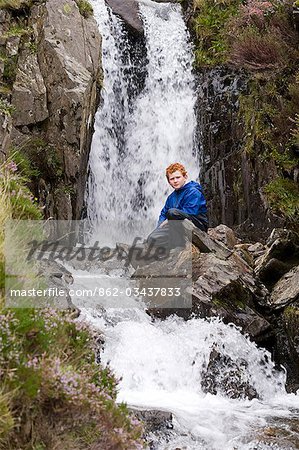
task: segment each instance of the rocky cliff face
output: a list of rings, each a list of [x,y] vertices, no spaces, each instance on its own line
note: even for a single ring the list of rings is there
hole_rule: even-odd
[[[220,67],[212,69],[205,69],[198,76],[198,121],[201,134],[201,176],[208,200],[209,208],[210,226],[216,226],[219,222],[235,228],[242,234],[252,238],[259,238],[270,233],[274,226],[283,225],[283,220],[271,214],[263,193],[263,186],[277,176],[277,169],[273,160],[263,161],[248,153],[244,145],[244,126],[243,117],[240,111],[240,96],[247,93],[248,76],[243,72],[235,71],[227,67]]]
[[[79,219],[81,214],[87,171],[87,163],[95,113],[98,105],[101,82],[101,71],[100,58],[101,40],[95,20],[91,17],[87,18],[82,16],[74,0],[66,0],[63,4],[58,0],[49,0],[45,2],[34,2],[33,8],[25,7],[14,11],[2,9],[0,25],[2,29],[1,50],[3,55],[2,74],[2,89],[6,97],[3,101],[7,107],[2,116],[2,153],[6,155],[16,149],[29,160],[34,174],[32,187],[45,212],[45,216],[60,219]]]
[[[232,1],[217,5],[211,0],[184,0],[183,5],[186,22],[194,41],[195,69],[198,79],[198,104],[199,152],[202,158],[201,177],[209,203],[210,225],[215,226],[221,222],[232,227],[242,235],[252,239],[265,239],[275,226],[285,226],[298,230],[299,192],[298,188],[299,152],[299,127],[297,114],[299,105],[298,62],[298,29],[294,12],[287,1],[281,7],[273,6],[273,10],[264,11],[272,5],[258,0],[253,8],[250,2]],[[265,33],[270,41],[268,46],[264,43]]]

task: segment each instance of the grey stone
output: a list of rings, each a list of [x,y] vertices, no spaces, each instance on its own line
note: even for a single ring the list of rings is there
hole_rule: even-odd
[[[214,239],[222,243],[227,247],[232,250],[234,247],[238,242],[238,241],[233,230],[227,226],[223,224],[221,224],[214,228],[210,228],[208,231],[209,236]]]
[[[220,349],[215,344],[211,351],[207,368],[202,370],[201,379],[201,385],[204,392],[214,394],[212,395],[221,394],[231,398],[247,398],[250,400],[258,397],[257,391],[254,388],[250,383],[247,376],[247,367],[248,365],[246,360],[234,360],[227,355],[222,354]]]
[[[18,68],[15,83],[14,81],[12,96],[12,104],[15,108],[15,111],[13,115],[14,125],[17,126],[23,126],[44,121],[49,115],[47,107],[47,96],[45,84],[40,70],[36,54],[32,54],[28,49],[21,52],[18,61]]]
[[[42,306],[45,307],[64,309],[75,308],[71,300],[69,293],[69,287],[73,282],[73,278],[71,273],[60,264],[56,261],[49,259],[45,254],[45,259],[38,261],[39,274],[44,280],[46,285],[46,289],[51,288],[65,291],[65,296],[48,296],[46,303]]]
[[[92,134],[92,128],[94,117],[99,101],[99,89],[101,74],[101,40],[96,22],[93,17],[86,19],[82,17],[75,2],[67,0],[62,3],[58,0],[48,0],[45,4],[33,7],[31,15],[30,23],[33,28],[38,44],[38,60],[40,69],[47,91],[47,104],[49,116],[43,129],[42,138],[54,148],[56,161],[61,161],[54,185],[63,172],[65,184],[71,188],[68,192],[60,192],[56,207],[51,211],[47,211],[47,217],[54,211],[55,218],[79,218],[83,204],[86,179],[86,169]],[[62,211],[58,206],[62,201],[62,196],[65,196],[66,210]],[[50,194],[56,204],[56,191],[50,185]],[[48,174],[42,172],[42,176],[46,179]]]
[[[211,252],[217,254],[218,257],[225,259],[229,257],[232,253],[227,247],[219,242],[210,238],[209,235],[193,225],[192,232],[192,243],[197,247],[198,247],[201,252],[206,253]]]
[[[172,413],[158,410],[143,410],[130,408],[130,409],[136,417],[138,419],[144,422],[145,426],[145,434],[152,432],[160,431],[164,429],[173,429],[172,420]]]
[[[20,40],[21,40],[19,36],[12,36],[6,39],[6,50],[8,55],[10,56],[14,56],[18,55],[19,49]]]
[[[265,246],[259,242],[257,242],[257,243],[249,245],[247,249],[248,249],[249,252],[254,253],[262,251],[265,251]]]
[[[245,333],[246,332],[255,339],[259,339],[270,330],[270,323],[255,310],[255,302],[260,295],[263,298],[268,292],[258,285],[254,279],[252,273],[248,272],[245,266],[240,266],[240,261],[233,257],[225,261],[212,254],[207,255],[201,255],[198,261],[193,263],[193,276],[194,280],[193,291],[193,304],[192,311],[201,317],[221,316],[225,322],[232,322],[241,327]]]
[[[270,303],[278,308],[280,308],[295,302],[299,300],[299,266],[296,266],[290,271],[285,274],[276,284],[273,289],[271,293],[270,299]]]
[[[128,24],[130,28],[136,32],[141,33],[143,32],[143,23],[140,16],[139,7],[138,2],[134,0],[105,0],[108,6],[110,6],[112,10],[115,14],[119,16]]]

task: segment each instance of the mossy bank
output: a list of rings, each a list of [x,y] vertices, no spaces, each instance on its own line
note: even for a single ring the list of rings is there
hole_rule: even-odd
[[[202,181],[206,188],[210,209],[211,226],[221,222],[233,227],[242,234],[258,239],[268,234],[275,225],[298,228],[299,200],[298,182],[299,160],[299,133],[298,122],[299,100],[298,44],[299,40],[298,25],[295,18],[293,2],[250,0],[246,2],[238,0],[224,0],[220,2],[208,0],[183,1],[186,18],[195,46],[195,66],[198,78],[198,118],[202,141]]]

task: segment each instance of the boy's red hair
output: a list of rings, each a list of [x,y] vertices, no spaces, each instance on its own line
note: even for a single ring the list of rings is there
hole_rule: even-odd
[[[180,171],[184,177],[185,175],[186,177],[187,172],[185,168],[182,164],[178,163],[174,163],[172,164],[166,168],[166,175],[167,179],[169,179],[169,175],[177,171]]]

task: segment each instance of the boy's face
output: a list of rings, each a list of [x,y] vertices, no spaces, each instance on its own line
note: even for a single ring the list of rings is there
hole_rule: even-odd
[[[184,177],[183,174],[180,172],[182,171],[176,171],[169,175],[168,181],[171,186],[176,190],[180,189],[185,183],[187,179],[187,173]]]

